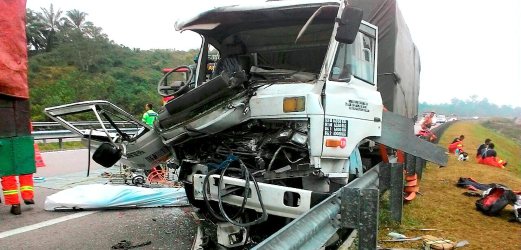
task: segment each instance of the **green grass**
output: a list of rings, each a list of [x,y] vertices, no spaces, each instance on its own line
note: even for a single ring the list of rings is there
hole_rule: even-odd
[[[490,138],[495,145],[495,149],[498,153],[498,157],[509,162],[507,167],[511,169],[515,172],[517,176],[521,176],[521,159],[520,157],[521,153],[520,146],[519,142],[512,137],[512,134],[517,133],[517,137],[521,135],[521,127],[517,127],[517,132],[514,132],[515,127],[503,126],[500,122],[496,123],[492,120],[481,124],[477,124],[473,129],[472,134],[477,135],[482,135],[482,139],[480,143],[483,143],[486,138]],[[509,129],[500,129],[507,127]]]
[[[510,138],[520,144],[521,144],[521,127],[520,125],[515,123],[513,119],[501,118],[492,118],[485,121],[482,124],[483,126],[493,130]]]
[[[47,143],[38,143],[39,150],[42,152],[55,151],[63,150],[80,149],[86,148],[86,146],[84,146],[82,142],[78,141],[74,141],[70,142],[62,142],[63,148],[60,149],[59,145],[57,142]]]
[[[388,232],[398,232],[410,237],[422,236],[427,234],[455,241],[468,240],[472,246],[468,249],[508,249],[517,250],[521,249],[521,227],[508,221],[512,214],[512,206],[506,206],[498,216],[487,216],[476,210],[475,203],[478,198],[465,196],[461,194],[466,190],[455,186],[459,177],[472,177],[482,183],[500,183],[515,190],[519,190],[521,167],[521,145],[511,139],[511,136],[504,135],[475,121],[459,121],[450,125],[440,137],[439,146],[446,148],[454,138],[465,134],[464,149],[474,155],[475,150],[486,138],[490,138],[495,143],[499,158],[509,161],[508,166],[504,169],[478,164],[473,157],[467,161],[458,161],[454,154],[448,155],[448,162],[447,167],[441,168],[429,162],[420,181],[420,191],[422,195],[417,196],[412,202],[405,204],[402,224],[396,227],[389,219],[389,214],[385,211],[380,211],[380,217],[379,239],[389,239]],[[380,246],[387,247],[410,248],[417,249],[421,248],[421,241],[396,243],[380,242]],[[382,210],[388,206],[384,195],[380,205]],[[426,228],[437,229],[437,231],[418,231],[419,228]]]

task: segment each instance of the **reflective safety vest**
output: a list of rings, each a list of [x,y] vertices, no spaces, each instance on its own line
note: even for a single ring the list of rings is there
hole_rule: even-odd
[[[155,111],[151,110],[149,110],[143,114],[143,116],[142,121],[148,125],[153,126],[154,121],[157,119],[158,115]]]

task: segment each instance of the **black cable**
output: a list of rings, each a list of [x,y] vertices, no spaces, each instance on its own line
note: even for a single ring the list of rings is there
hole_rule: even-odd
[[[220,221],[228,221],[223,217],[218,214],[213,209],[206,194],[206,191],[209,184],[209,176],[216,173],[218,171],[222,169],[216,169],[211,171],[205,176],[205,178],[203,184],[203,198],[209,210],[210,214]],[[244,211],[247,199],[248,198],[244,199],[242,204],[241,207],[233,217],[232,215],[232,220],[238,217]],[[230,170],[236,170],[240,171],[240,169],[236,168],[230,168]]]
[[[88,148],[88,165],[87,172],[87,176],[88,178],[90,174],[91,160],[91,137],[93,129],[91,126],[89,133]]]
[[[208,209],[208,210],[212,216],[218,220],[222,221],[226,221],[225,218],[224,218],[216,213],[211,206],[211,205],[206,194],[206,190],[207,190],[209,176],[217,172],[220,169],[216,169],[209,171],[205,177],[203,183],[203,198]]]
[[[208,198],[206,193],[209,182],[209,176],[215,173],[221,169],[215,169],[209,172],[205,177],[203,184],[203,198],[208,208],[208,210],[213,217],[221,221],[226,221],[234,225],[245,228],[250,226],[259,224],[267,220],[268,216],[266,209],[263,203],[261,194],[260,189],[256,180],[250,172],[242,160],[238,159],[237,160],[239,163],[241,168],[230,168],[229,165],[223,168],[220,174],[220,182],[218,186],[218,199],[219,209],[222,216],[216,213],[211,206]],[[236,171],[242,172],[245,182],[243,197],[243,201],[238,212],[234,216],[230,217],[224,210],[222,199],[223,198],[221,184],[223,181],[224,176],[227,170]],[[244,212],[248,197],[250,194],[250,177],[252,181],[253,181],[262,211],[262,216],[255,220],[247,223],[242,223],[235,221],[238,216]]]
[[[242,170],[245,178],[245,189],[243,203],[245,205],[250,190],[249,187],[250,176],[252,178],[256,191],[262,211],[262,216],[255,220],[250,222],[245,223],[241,223],[233,220],[226,214],[222,205],[221,187],[222,179],[226,170],[226,167],[221,174],[220,179],[221,182],[218,187],[218,200],[220,211],[227,221],[232,224],[243,228],[259,224],[267,220],[268,216],[262,200],[260,189],[256,180],[245,165],[240,159],[236,159],[238,160]]]

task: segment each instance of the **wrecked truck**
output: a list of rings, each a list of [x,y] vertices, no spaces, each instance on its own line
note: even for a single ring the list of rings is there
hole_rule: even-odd
[[[108,168],[118,162],[133,168],[150,169],[167,161],[170,167],[178,169],[190,202],[218,223],[219,245],[227,247],[246,245],[250,237],[260,234],[259,228],[279,228],[290,220],[297,217],[380,161],[378,147],[382,144],[443,165],[447,161],[432,155],[441,153],[434,145],[415,138],[412,129],[412,119],[417,113],[420,66],[418,52],[394,1],[365,1],[322,1],[270,1],[256,5],[237,5],[212,9],[175,25],[176,30],[197,32],[203,40],[195,67],[181,66],[170,71],[158,83],[157,90],[162,97],[175,96],[158,111],[158,118],[151,127],[107,101],[90,101],[70,104],[44,109],[48,116],[85,138],[96,142],[95,161]],[[83,129],[75,127],[66,117],[90,111],[100,123],[99,129]],[[138,131],[130,134],[119,127],[115,120],[132,121]],[[172,72],[183,72],[184,76],[171,83],[165,80]],[[214,67],[208,67],[208,55],[217,52],[219,57]]]

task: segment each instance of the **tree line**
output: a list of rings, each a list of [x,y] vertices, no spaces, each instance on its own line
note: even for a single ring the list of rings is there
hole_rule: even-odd
[[[465,100],[453,98],[450,103],[436,104],[420,103],[419,108],[419,114],[429,111],[434,111],[439,114],[449,115],[453,114],[459,117],[509,117],[507,118],[521,117],[521,107],[516,107],[505,105],[497,105],[489,102],[488,98],[481,98],[477,95],[473,95]]]
[[[143,50],[130,48],[123,45],[117,44],[106,35],[101,28],[88,20],[88,14],[76,9],[64,11],[57,9],[51,4],[49,8],[42,8],[38,11],[26,9],[26,31],[29,60],[29,79],[32,121],[44,121],[49,119],[43,114],[43,108],[75,102],[100,99],[109,101],[137,116],[142,113],[144,104],[149,102],[157,106],[161,105],[161,99],[156,90],[156,83],[161,77],[163,68],[191,64],[197,51],[193,50],[185,51],[163,50]]]

